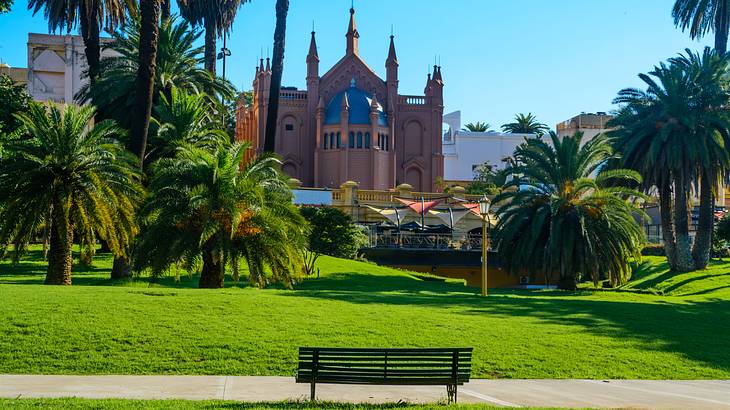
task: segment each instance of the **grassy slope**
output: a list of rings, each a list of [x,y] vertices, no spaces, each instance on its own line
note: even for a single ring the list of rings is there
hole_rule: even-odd
[[[730,378],[730,351],[725,347],[730,333],[730,264],[714,264],[709,271],[668,278],[658,258],[646,258],[655,268],[647,267],[631,287],[642,289],[652,287],[682,296],[660,296],[622,292],[495,291],[487,300],[459,283],[423,281],[399,271],[363,263],[323,258],[321,264],[322,278],[304,281],[296,290],[236,288],[221,290],[192,290],[198,278],[186,278],[178,285],[168,278],[154,287],[143,281],[120,286],[78,286],[63,288],[42,286],[44,264],[28,261],[15,267],[0,263],[0,373],[294,375],[298,345],[366,346],[475,346],[474,377],[535,378],[650,378],[689,379]],[[106,277],[111,261],[101,256],[95,269],[74,269],[76,285],[110,285]]]

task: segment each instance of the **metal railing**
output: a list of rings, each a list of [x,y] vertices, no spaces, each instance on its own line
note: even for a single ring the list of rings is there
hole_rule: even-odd
[[[418,249],[461,250],[467,251],[472,250],[481,250],[482,242],[482,235],[476,235],[434,234],[404,231],[399,233],[395,231],[384,233],[371,232],[369,239],[369,248],[395,248]]]

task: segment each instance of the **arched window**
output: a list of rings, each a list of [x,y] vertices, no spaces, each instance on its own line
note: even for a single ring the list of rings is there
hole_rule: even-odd
[[[363,137],[362,132],[358,132],[357,135],[357,148],[363,148]]]
[[[371,142],[371,136],[369,132],[366,132],[365,135],[365,148],[368,149],[370,148]]]
[[[323,140],[322,145],[323,145],[323,149],[326,150],[328,149],[328,135],[326,132],[323,136]]]
[[[335,147],[335,133],[330,133],[330,149],[334,149]]]
[[[390,140],[388,135],[386,133],[385,135],[385,150],[388,151],[389,151],[390,145]]]
[[[337,132],[337,137],[336,146],[338,149],[341,148],[341,132]]]
[[[355,136],[354,132],[350,132],[348,138],[348,147],[351,148],[355,148]]]

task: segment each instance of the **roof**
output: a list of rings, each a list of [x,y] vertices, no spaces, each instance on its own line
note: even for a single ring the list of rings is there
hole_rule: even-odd
[[[344,100],[346,97],[349,108],[349,124],[371,124],[370,115],[373,98],[370,94],[356,87],[354,78],[349,88],[335,95],[330,101],[327,106],[324,125],[339,124]],[[378,119],[378,125],[387,127],[387,117],[381,104],[376,101],[377,105]]]

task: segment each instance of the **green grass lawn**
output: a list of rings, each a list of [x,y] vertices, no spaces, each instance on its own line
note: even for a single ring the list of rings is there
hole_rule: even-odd
[[[45,268],[37,252],[15,267],[4,261],[0,268],[0,374],[171,374],[294,375],[299,345],[416,347],[435,346],[474,346],[473,376],[481,378],[549,378],[730,379],[730,325],[730,263],[714,262],[707,271],[675,276],[667,273],[661,258],[646,258],[634,281],[622,291],[583,291],[576,292],[495,290],[487,299],[477,295],[478,290],[454,281],[425,281],[401,271],[359,262],[321,258],[321,279],[308,279],[294,290],[229,287],[223,290],[194,290],[198,277],[184,277],[179,284],[169,277],[152,286],[145,279],[129,283],[112,283],[106,278],[111,264],[109,256],[98,256],[94,268],[74,267],[74,287],[50,287],[41,285]]]
[[[304,402],[248,403],[225,401],[196,401],[174,400],[153,400],[149,401],[133,400],[100,400],[78,399],[22,399],[18,400],[6,399],[0,399],[0,408],[19,409],[60,408],[71,408],[81,410],[117,410],[138,409],[142,408],[150,410],[163,409],[198,410],[228,409],[233,410],[317,410],[321,409],[344,410],[480,410],[488,410],[498,408],[487,405],[448,405],[440,404],[414,405],[402,403],[384,404],[358,404],[319,402],[314,403]],[[538,408],[522,408],[529,410]]]

